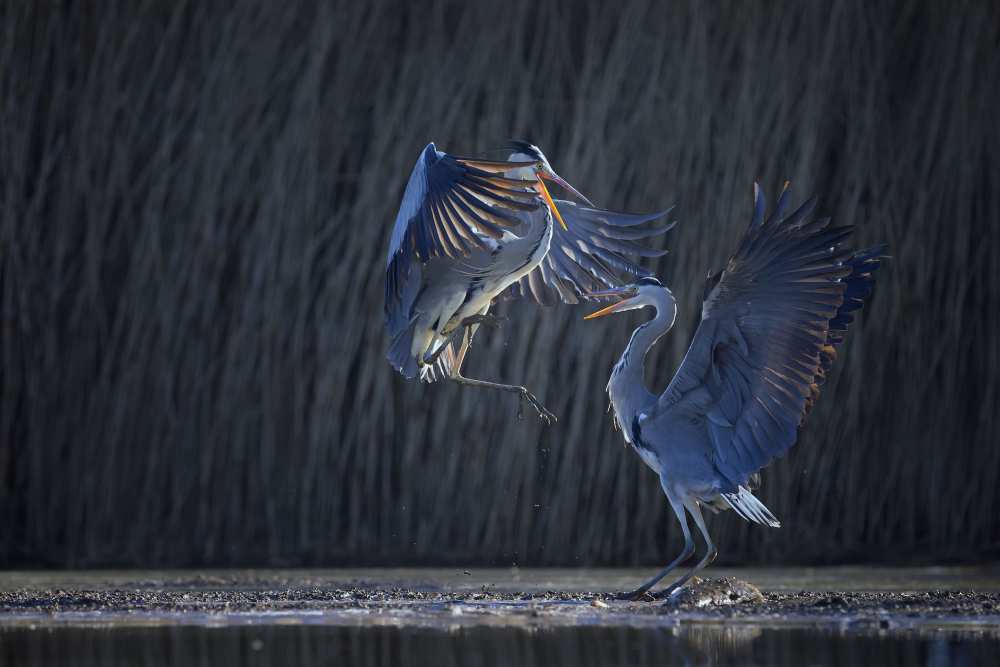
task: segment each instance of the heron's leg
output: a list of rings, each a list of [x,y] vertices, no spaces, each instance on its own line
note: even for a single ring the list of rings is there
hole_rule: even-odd
[[[468,378],[461,375],[461,368],[472,339],[481,323],[491,326],[497,326],[508,318],[487,315],[488,305],[483,310],[462,320],[461,325],[455,330],[462,333],[462,342],[457,351],[455,362],[451,370],[451,379],[460,384],[505,391],[519,394],[520,399],[533,407],[543,421],[548,425],[557,420],[556,416],[544,407],[532,393],[522,386],[503,384]],[[518,417],[522,417],[521,406],[519,402]],[[439,350],[435,352],[435,358],[440,354]]]
[[[534,408],[542,421],[548,425],[557,420],[556,416],[544,407],[533,394],[530,393],[525,387],[517,385],[511,385],[468,378],[461,375],[455,370],[450,378],[456,382],[464,385],[505,391],[519,394],[521,400],[526,402]],[[520,405],[517,414],[521,415]]]
[[[690,499],[685,505],[695,521],[700,531],[706,542],[707,548],[707,552],[700,562],[690,571],[664,591],[667,596],[671,595],[685,584],[696,574],[714,561],[717,555],[717,550],[712,541],[706,525],[700,508],[696,500]]]
[[[685,543],[681,554],[660,571],[652,578],[633,591],[623,594],[619,598],[637,601],[644,597],[648,591],[678,566],[688,560],[695,553],[695,544],[687,520],[683,504],[668,495],[668,500],[682,527]]]
[[[433,365],[444,351],[459,335],[464,333],[465,329],[460,327],[455,329],[442,344],[441,343],[433,353],[423,355],[423,364],[428,366]]]
[[[471,345],[471,341],[479,326],[473,325],[463,329],[462,341],[456,352],[452,370],[452,375],[461,375],[461,371],[465,357]]]
[[[504,316],[491,315],[484,313],[478,313],[467,317],[461,321],[461,325],[465,327],[472,327],[473,325],[482,324],[495,328],[499,328],[503,322],[508,321],[508,318]]]
[[[483,313],[479,313],[470,316],[462,320],[460,324],[436,350],[432,353],[425,355],[423,361],[424,365],[430,365],[434,364],[447,347],[457,339],[468,334],[463,342],[463,346],[467,347],[478,325],[484,324],[490,327],[498,328],[502,322],[507,321],[507,317],[494,316]]]

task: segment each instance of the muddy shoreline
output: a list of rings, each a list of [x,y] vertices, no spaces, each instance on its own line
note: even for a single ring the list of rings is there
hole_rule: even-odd
[[[203,625],[256,624],[394,625],[450,628],[487,625],[544,627],[574,625],[630,626],[675,626],[689,623],[829,627],[867,632],[970,630],[1000,636],[1000,588],[992,577],[970,578],[966,572],[952,581],[938,570],[933,578],[905,577],[887,590],[871,590],[874,581],[842,576],[844,586],[834,589],[771,590],[746,583],[756,573],[740,571],[741,576],[710,577],[673,597],[633,602],[617,598],[621,582],[635,579],[634,572],[586,573],[517,572],[515,577],[503,571],[451,571],[371,572],[365,578],[339,573],[282,573],[266,572],[145,574],[141,573],[90,573],[78,576],[38,573],[0,578],[0,625],[185,624]],[[800,581],[805,577],[779,579],[779,572],[770,574],[775,581]],[[953,590],[925,585],[954,583]],[[766,574],[756,576],[766,584],[771,581]]]
[[[595,613],[608,609],[636,614],[668,614],[694,610],[724,618],[751,614],[813,616],[876,614],[897,614],[928,617],[988,618],[1000,623],[1000,594],[956,591],[900,592],[852,592],[844,591],[784,593],[762,592],[762,601],[706,602],[699,600],[669,601],[658,595],[655,599],[634,602],[617,599],[613,594],[598,592],[432,592],[401,589],[344,588],[338,589],[231,591],[103,590],[46,589],[0,592],[0,614],[79,612],[202,612],[206,613],[371,610],[413,610],[444,605],[484,606],[498,604],[497,613],[518,611],[525,607],[538,610],[562,603],[585,605]],[[706,583],[717,584],[720,580],[710,579]]]

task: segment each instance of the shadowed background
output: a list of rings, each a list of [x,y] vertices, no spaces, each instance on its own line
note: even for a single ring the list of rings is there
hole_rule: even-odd
[[[0,14],[0,566],[412,563],[661,564],[679,547],[679,534],[655,477],[612,429],[603,385],[641,313],[583,324],[584,307],[502,306],[512,320],[498,332],[482,330],[470,355],[469,376],[526,383],[561,420],[545,429],[528,413],[518,422],[515,398],[451,386],[406,384],[383,360],[382,298],[385,251],[399,198],[418,152],[429,141],[462,155],[498,148],[511,136],[538,142],[557,170],[601,206],[642,212],[677,203],[678,227],[661,241],[672,253],[650,264],[680,300],[677,327],[648,357],[650,383],[664,388],[694,332],[705,272],[722,266],[749,218],[754,178],[773,196],[790,177],[795,201],[817,193],[820,212],[858,226],[857,245],[886,240],[892,247],[876,293],[842,349],[841,360],[791,455],[766,470],[761,497],[784,523],[780,531],[747,525],[731,513],[710,519],[723,562],[978,561],[1000,556],[999,286],[1000,10],[994,3],[736,2],[276,3],[4,3]]]

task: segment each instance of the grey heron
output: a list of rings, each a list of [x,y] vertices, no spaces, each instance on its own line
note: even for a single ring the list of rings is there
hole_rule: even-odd
[[[387,258],[384,315],[390,340],[387,359],[403,376],[429,382],[447,379],[464,385],[514,392],[531,405],[547,424],[555,417],[525,387],[464,377],[460,371],[472,339],[481,324],[496,325],[496,319],[487,313],[500,295],[528,296],[544,306],[559,300],[575,304],[582,293],[623,283],[619,275],[649,275],[630,256],[659,256],[666,253],[637,242],[666,232],[672,225],[651,228],[638,226],[664,216],[667,211],[646,215],[634,215],[597,209],[571,185],[558,176],[538,147],[525,142],[511,142],[512,152],[506,162],[457,157],[437,150],[433,142],[424,148],[411,173],[393,229]],[[544,181],[555,182],[586,204],[552,198]]]
[[[787,183],[772,212],[765,220],[765,198],[755,183],[753,215],[737,249],[721,272],[708,275],[699,324],[686,355],[666,389],[658,396],[646,387],[643,374],[644,358],[650,348],[673,327],[677,304],[671,292],[654,278],[643,278],[628,286],[595,292],[590,297],[617,299],[614,303],[586,316],[585,320],[645,307],[653,308],[654,316],[635,330],[619,361],[614,365],[607,387],[616,426],[647,465],[659,475],[663,492],[681,525],[685,542],[681,555],[627,597],[638,600],[670,572],[690,558],[696,550],[685,512],[692,517],[706,543],[706,555],[666,591],[671,594],[714,560],[717,552],[705,523],[701,508],[717,511],[731,508],[744,519],[775,528],[781,525],[768,508],[753,495],[761,469],[795,445],[798,429],[816,400],[855,313],[870,294],[885,244],[857,251],[844,247],[853,227],[831,226],[829,218],[812,219],[813,198],[786,216]]]

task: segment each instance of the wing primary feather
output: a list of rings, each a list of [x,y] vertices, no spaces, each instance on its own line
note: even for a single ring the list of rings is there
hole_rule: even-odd
[[[522,220],[512,212],[500,207],[491,206],[464,189],[455,189],[451,194],[451,200],[471,217],[473,224],[480,224],[484,222],[488,222],[498,227],[510,228],[521,224]]]
[[[459,231],[447,212],[443,202],[439,201],[434,203],[435,211],[435,217],[447,237],[450,244],[454,247],[457,252],[465,256],[470,256],[471,250],[466,239]]]
[[[488,236],[498,240],[503,237],[503,229],[491,221],[480,218],[472,206],[463,199],[459,193],[455,193],[454,196],[448,198],[447,202],[451,209],[464,224],[471,229],[477,229]]]
[[[464,166],[493,174],[502,174],[516,169],[525,168],[536,168],[541,164],[540,161],[525,161],[521,162],[499,161],[484,160],[476,158],[456,156],[451,156],[455,161]]]
[[[724,270],[707,281],[701,321],[687,353],[670,384],[657,400],[656,418],[703,418],[705,445],[711,453],[727,502],[743,517],[768,525],[778,525],[772,513],[744,487],[770,461],[785,454],[795,443],[799,426],[814,402],[837,356],[836,348],[872,286],[884,245],[854,251],[845,245],[853,230],[851,225],[831,226],[829,219],[812,220],[816,198],[810,198],[787,215],[787,189],[782,192],[773,213],[767,217],[763,191],[755,183],[752,218]]]

